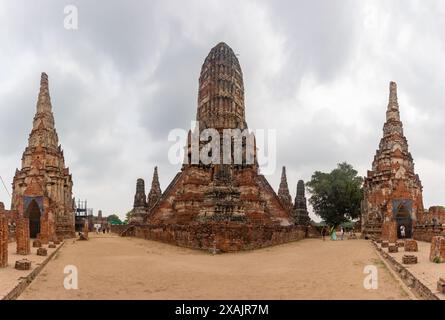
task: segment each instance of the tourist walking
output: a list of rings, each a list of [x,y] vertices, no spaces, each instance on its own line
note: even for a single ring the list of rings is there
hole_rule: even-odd
[[[341,240],[344,240],[344,236],[345,232],[343,226],[341,229]]]
[[[321,232],[323,241],[325,241],[326,229],[325,225],[324,227],[323,225]]]
[[[400,227],[400,233],[403,240],[405,237],[405,227],[406,226],[402,225]]]
[[[331,240],[337,241],[335,240],[337,240],[336,228],[337,227],[333,226],[330,231]]]

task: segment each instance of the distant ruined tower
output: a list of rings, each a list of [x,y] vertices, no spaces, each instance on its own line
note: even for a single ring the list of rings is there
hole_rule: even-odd
[[[160,186],[158,174],[158,170],[157,165],[154,169],[154,170],[151,187],[150,191],[147,197],[147,203],[148,213],[149,215],[150,211],[162,196],[162,192]]]
[[[307,208],[307,201],[305,195],[305,185],[303,180],[299,180],[297,184],[297,189],[294,206],[293,209],[293,215],[295,219],[295,223],[299,225],[307,225],[310,223],[310,219],[309,214]]]
[[[292,198],[289,191],[286,174],[286,167],[284,166],[283,165],[282,170],[281,179],[278,192],[278,197],[280,198],[283,205],[289,212],[291,212],[293,204],[292,203]]]
[[[29,219],[29,229],[31,238],[38,237],[45,244],[54,236],[74,237],[74,229],[75,221],[72,192],[73,183],[71,174],[65,164],[64,155],[58,140],[58,136],[56,132],[49,91],[47,74],[42,73],[36,111],[33,122],[33,127],[28,140],[28,145],[23,153],[21,169],[16,171],[13,181],[12,210],[16,210],[20,216]]]
[[[418,217],[422,215],[424,211],[422,193],[422,186],[419,177],[415,172],[413,159],[408,150],[408,144],[403,132],[403,127],[400,117],[397,95],[397,86],[395,82],[390,82],[390,90],[389,101],[386,113],[386,121],[383,128],[383,135],[372,164],[372,170],[367,173],[364,184],[364,199],[362,203],[362,232],[364,236],[380,238],[394,242],[400,237],[400,226],[404,226],[406,230],[406,236],[411,238],[413,227]]]
[[[136,190],[135,196],[134,197],[134,201],[133,210],[130,221],[132,223],[141,223],[144,221],[147,214],[147,206],[145,190],[145,184],[144,180],[140,178],[141,179],[137,179]]]

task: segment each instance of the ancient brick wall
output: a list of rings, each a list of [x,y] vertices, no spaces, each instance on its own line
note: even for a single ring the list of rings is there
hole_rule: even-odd
[[[439,206],[433,206],[429,208],[429,210],[424,212],[418,219],[418,224],[424,224],[428,225],[435,224],[439,224],[440,225],[445,224],[445,207]]]
[[[30,241],[29,224],[29,220],[26,218],[20,218],[17,220],[16,235],[17,253],[21,255],[26,255],[30,254]]]
[[[308,232],[307,227],[301,226],[265,226],[228,223],[223,225],[216,223],[197,223],[199,224],[181,225],[143,225],[135,226],[127,235],[134,236],[150,240],[154,240],[194,249],[210,250],[215,249],[225,252],[229,252],[254,249],[300,240],[305,238]]]
[[[8,263],[8,231],[8,220],[3,210],[3,205],[4,204],[0,203],[0,268],[6,267]]]
[[[416,240],[430,242],[433,237],[440,236],[445,236],[445,229],[444,225],[416,225],[414,229],[413,238]]]
[[[127,229],[129,228],[129,225],[111,225],[110,228],[111,232],[119,235]]]

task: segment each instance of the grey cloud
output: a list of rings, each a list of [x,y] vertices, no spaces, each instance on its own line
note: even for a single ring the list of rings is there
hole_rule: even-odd
[[[137,177],[145,178],[148,189],[151,180],[153,167],[158,165],[163,190],[181,167],[168,164],[167,153],[170,145],[166,136],[172,128],[188,128],[195,117],[199,74],[201,66],[211,47],[224,40],[238,53],[245,79],[247,120],[251,128],[270,128],[278,130],[278,170],[268,178],[274,187],[278,186],[281,165],[286,165],[292,194],[298,178],[309,179],[314,170],[331,170],[337,163],[345,160],[355,165],[363,176],[370,167],[381,136],[387,97],[387,85],[390,80],[399,82],[399,102],[408,140],[426,191],[426,205],[444,203],[440,196],[445,193],[440,176],[431,169],[443,167],[445,152],[440,146],[444,115],[442,95],[445,69],[442,31],[445,23],[445,5],[440,1],[271,1],[213,2],[187,1],[97,1],[77,0],[70,2],[79,7],[79,31],[68,31],[63,28],[63,2],[52,0],[38,1],[11,0],[0,3],[0,41],[7,44],[0,53],[0,164],[0,174],[10,181],[26,144],[35,109],[40,72],[48,71],[57,130],[74,179],[76,196],[89,199],[91,205],[108,213],[124,213],[130,208]],[[3,190],[0,201],[8,202]]]

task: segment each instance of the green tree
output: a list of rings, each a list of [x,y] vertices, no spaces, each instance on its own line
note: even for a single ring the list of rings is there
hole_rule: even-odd
[[[115,215],[117,214],[111,214],[113,215],[109,215],[107,218],[108,223],[112,224],[113,225],[118,224],[122,224],[122,222],[119,217],[119,216]]]
[[[329,173],[325,173],[317,171],[313,174],[311,180],[306,184],[311,195],[309,201],[314,210],[314,213],[321,217],[326,223],[335,227],[352,219],[358,218],[360,214],[360,204],[363,197],[363,192],[362,187],[363,181],[362,177],[356,175],[359,173],[349,164],[344,162],[337,165],[337,168]]]
[[[126,213],[126,219],[124,220],[124,224],[128,224],[133,213],[133,210],[130,210],[130,211]]]

